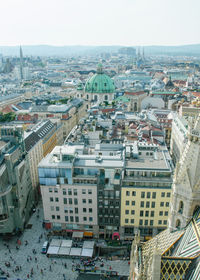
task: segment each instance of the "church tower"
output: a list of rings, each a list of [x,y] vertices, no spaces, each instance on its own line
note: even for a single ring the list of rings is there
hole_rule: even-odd
[[[23,80],[23,54],[21,46],[20,47],[20,79]]]
[[[186,145],[185,149],[176,167],[174,177],[172,197],[171,213],[169,221],[169,228],[172,230],[179,228],[185,227],[195,211],[198,205],[200,207],[200,113],[194,122],[190,124],[188,135],[188,141]]]

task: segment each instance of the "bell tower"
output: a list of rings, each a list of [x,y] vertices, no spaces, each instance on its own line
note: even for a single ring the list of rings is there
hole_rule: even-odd
[[[197,118],[190,125],[188,135],[188,141],[186,145],[185,149],[176,167],[174,177],[172,192],[171,211],[169,221],[169,229],[174,230],[180,228],[185,227],[192,216],[197,207],[200,206],[200,113]]]

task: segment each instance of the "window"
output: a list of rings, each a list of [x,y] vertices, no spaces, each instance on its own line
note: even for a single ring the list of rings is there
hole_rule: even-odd
[[[147,192],[147,198],[150,198],[151,197],[151,193],[149,192]]]
[[[126,205],[129,205],[129,201],[127,199],[126,201]]]
[[[77,222],[79,222],[79,217],[77,216],[75,216],[75,222],[79,223]]]
[[[125,223],[128,223],[129,221],[129,219],[125,219]]]
[[[93,212],[91,207],[90,209],[89,207],[89,213],[92,213]]]
[[[169,207],[169,202],[166,202],[166,207]]]
[[[129,214],[129,210],[125,210],[125,214]]]
[[[88,203],[91,204],[92,204],[92,199],[88,199]]]
[[[160,207],[163,207],[164,206],[164,202],[160,202]]]
[[[59,202],[59,198],[57,196],[55,199],[56,202]]]
[[[140,217],[143,217],[144,213],[144,211],[140,211]]]
[[[74,217],[72,216],[70,216],[70,222],[74,222]]]
[[[159,216],[163,216],[163,211],[159,211]]]
[[[82,203],[86,204],[84,203],[86,203],[86,199],[82,199]]]
[[[50,202],[53,202],[54,201],[52,196],[51,198],[50,196]]]
[[[155,208],[155,202],[152,202],[151,205],[152,208]]]
[[[86,213],[87,211],[87,209],[85,208],[83,208],[83,212]]]
[[[68,220],[68,216],[65,216],[65,221],[68,222],[69,218]]]
[[[145,198],[145,192],[141,192],[141,198]]]
[[[57,215],[57,219],[60,219],[60,215]]]
[[[128,191],[126,191],[126,196],[130,196],[130,192]]]
[[[155,199],[156,197],[156,192],[153,192],[152,194],[152,198]]]
[[[60,207],[58,206],[56,206],[56,211],[60,211]]]
[[[73,193],[76,197],[77,193],[77,189],[74,189],[73,192]]]
[[[68,195],[72,195],[72,190],[70,189],[68,189]]]
[[[161,195],[161,197],[165,197],[165,192],[162,192]]]
[[[54,211],[54,206],[52,206],[50,207],[51,211]]]
[[[58,189],[56,188],[54,188],[54,193],[58,193]]]
[[[78,205],[78,199],[76,198],[74,198],[74,204],[77,205]]]
[[[132,206],[135,206],[135,201],[132,201]]]
[[[134,215],[135,214],[135,210],[131,210],[131,214]]]
[[[158,224],[161,225],[162,224],[162,220],[158,220]]]
[[[88,194],[92,194],[92,190],[90,189],[88,189]]]
[[[154,217],[154,211],[151,211],[151,217]]]
[[[64,178],[64,184],[68,184],[68,178]]]
[[[143,223],[143,220],[140,219],[139,221],[139,225],[141,225],[142,227]]]
[[[164,225],[167,225],[167,220],[165,220],[163,221]]]
[[[145,226],[149,225],[148,224],[148,220],[145,220]]]
[[[136,191],[132,191],[132,196],[136,196]]]
[[[134,219],[131,219],[131,224],[134,224]]]
[[[150,202],[148,200],[146,203],[146,208],[149,208],[150,206]]]
[[[153,220],[150,220],[150,226],[153,226],[154,222]]]
[[[165,216],[168,216],[168,211],[165,211]]]
[[[93,217],[89,217],[89,221],[92,222],[93,222]]]
[[[145,211],[145,217],[149,217],[149,211]]]
[[[144,207],[144,201],[141,201],[140,206],[140,207]]]
[[[78,208],[76,206],[75,211],[75,213],[78,214]]]
[[[69,198],[69,204],[72,204],[72,198]]]
[[[63,195],[66,195],[66,189],[63,189]]]
[[[64,213],[68,213],[68,208],[66,207],[64,207]]]
[[[169,192],[167,192],[167,197],[170,197],[171,195],[171,193]]]
[[[83,220],[86,221],[87,221],[87,217],[83,217]]]
[[[67,204],[67,198],[63,198],[63,203],[66,204]]]
[[[82,189],[82,194],[86,194],[86,189]]]
[[[52,192],[52,188],[49,188],[49,192]]]
[[[52,219],[55,219],[55,215],[52,215]]]

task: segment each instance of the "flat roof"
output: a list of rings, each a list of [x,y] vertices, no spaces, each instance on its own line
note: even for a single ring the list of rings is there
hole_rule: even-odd
[[[72,240],[62,240],[61,245],[61,247],[70,247],[71,249],[72,245]]]
[[[163,151],[159,151],[157,152],[156,153],[156,158],[154,158],[151,156],[142,156],[137,159],[126,160],[126,168],[141,169],[155,170],[156,169],[164,171],[171,171],[171,168],[165,155]]]
[[[56,246],[60,247],[62,240],[56,239],[52,239],[51,244],[50,242],[50,246]]]
[[[72,238],[83,238],[83,232],[80,232],[76,231],[78,232],[73,232]]]
[[[82,248],[78,248],[72,247],[70,252],[70,256],[81,256]]]
[[[93,255],[93,249],[85,248],[83,248],[82,251],[81,256],[84,257],[92,257]]]
[[[65,256],[70,254],[70,252],[71,248],[67,247],[60,247],[58,253],[56,254],[61,255],[65,255]]]
[[[50,255],[54,255],[58,254],[59,248],[61,247],[55,246],[49,246],[47,253],[47,255],[50,254]]]

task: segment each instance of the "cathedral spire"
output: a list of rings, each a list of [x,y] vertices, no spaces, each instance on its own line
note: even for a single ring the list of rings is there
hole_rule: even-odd
[[[200,150],[200,113],[197,118],[190,126],[188,133],[188,141],[183,152],[181,157],[176,167],[173,184],[173,192],[171,212],[169,223],[169,227],[173,230],[181,227],[185,227],[188,222],[192,216],[197,206],[200,206]]]
[[[20,79],[23,80],[23,55],[22,48],[20,45]]]

